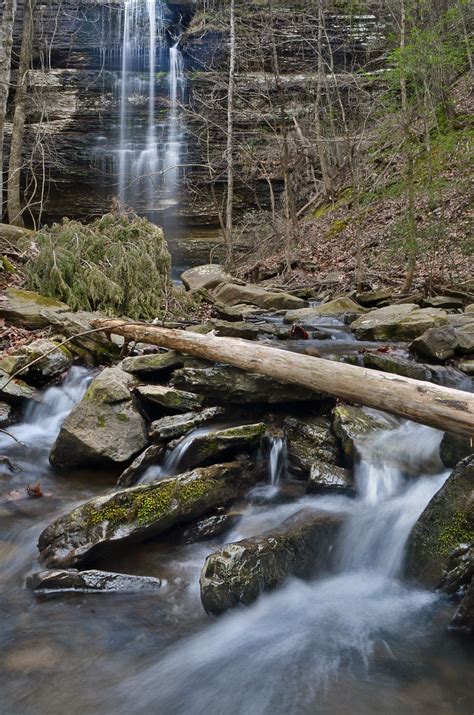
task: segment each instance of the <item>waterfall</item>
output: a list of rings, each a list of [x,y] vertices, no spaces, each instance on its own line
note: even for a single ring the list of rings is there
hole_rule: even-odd
[[[287,463],[287,450],[286,441],[280,437],[270,437],[269,471],[270,480],[270,484],[275,487],[280,485],[286,475]]]
[[[434,594],[406,586],[398,576],[407,539],[417,519],[446,478],[446,473],[432,474],[432,465],[442,435],[434,430],[409,423],[404,423],[395,429],[377,436],[363,448],[363,459],[356,469],[357,499],[341,497],[305,499],[317,509],[349,514],[335,556],[335,574],[309,582],[293,579],[273,593],[264,595],[253,606],[229,614],[190,638],[170,648],[160,663],[131,678],[122,687],[120,694],[141,711],[156,710],[193,715],[218,712],[236,715],[249,712],[285,714],[290,713],[336,712],[331,704],[354,679],[369,678],[374,658],[394,660],[393,651],[403,639],[412,645],[425,639],[431,616],[430,609],[438,597]],[[381,439],[409,451],[411,465],[418,470],[416,478],[406,477],[405,467],[380,463]]]
[[[183,96],[185,81],[183,57],[178,47],[179,39],[168,49],[166,41],[166,30],[162,0],[125,0],[122,39],[122,51],[120,89],[120,133],[118,157],[118,190],[121,201],[137,208],[136,202],[140,202],[140,208],[152,210],[157,208],[158,190],[161,186],[168,198],[174,198],[179,172],[182,138],[179,118],[179,102]],[[164,123],[157,121],[157,70],[168,69],[168,93],[169,111]],[[140,107],[147,106],[145,137],[141,140],[140,130],[144,128]]]

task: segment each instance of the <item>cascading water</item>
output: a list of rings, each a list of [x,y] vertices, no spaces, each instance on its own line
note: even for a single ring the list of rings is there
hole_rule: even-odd
[[[283,480],[286,474],[287,466],[287,447],[285,439],[281,437],[270,437],[269,469],[270,484],[276,488]]]
[[[185,80],[183,58],[178,47],[179,39],[169,49],[167,45],[163,2],[159,0],[125,0],[122,43],[122,54],[120,88],[120,144],[118,154],[118,188],[120,201],[145,210],[155,210],[158,206],[159,187],[163,187],[167,200],[173,199],[177,185],[182,138],[179,120],[179,100],[183,96]],[[168,70],[168,95],[169,111],[164,123],[157,121],[157,71]],[[139,109],[147,105],[145,139],[140,141],[140,131],[143,119]]]
[[[403,424],[398,428],[375,437],[373,443],[364,445],[363,459],[355,471],[359,495],[353,502],[344,497],[312,499],[313,508],[349,513],[335,557],[335,575],[309,583],[294,580],[273,594],[262,596],[254,606],[228,615],[199,634],[171,649],[160,663],[125,683],[121,694],[141,713],[153,708],[182,715],[268,713],[333,713],[338,711],[337,702],[352,712],[350,694],[345,704],[341,693],[354,686],[354,679],[361,676],[370,691],[370,667],[374,658],[393,662],[400,639],[409,637],[413,642],[423,637],[425,618],[437,597],[433,594],[408,587],[397,578],[406,542],[414,523],[446,478],[445,472],[428,476],[441,435],[433,430],[412,424]],[[379,460],[371,461],[373,446],[378,458],[382,439],[395,444],[398,437],[413,454],[412,467],[419,472],[415,480],[406,478],[404,468],[391,465],[389,475]]]

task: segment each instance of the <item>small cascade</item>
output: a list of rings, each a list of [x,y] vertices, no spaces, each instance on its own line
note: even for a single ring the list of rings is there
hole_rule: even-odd
[[[269,474],[271,486],[278,487],[285,478],[287,470],[287,446],[285,438],[273,436],[269,438],[270,443],[269,464]]]
[[[204,427],[193,430],[188,435],[184,436],[174,448],[167,451],[161,465],[156,465],[152,466],[145,472],[140,481],[142,482],[149,482],[178,473],[179,468],[183,461],[186,454],[191,446],[198,437],[208,434],[213,431],[215,427]]]

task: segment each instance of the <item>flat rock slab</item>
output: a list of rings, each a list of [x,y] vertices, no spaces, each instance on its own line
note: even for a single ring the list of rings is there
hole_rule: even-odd
[[[319,460],[312,464],[309,479],[307,485],[307,492],[315,494],[318,493],[324,493],[347,494],[352,495],[356,492],[352,471],[333,464]]]
[[[432,308],[421,309],[417,304],[408,303],[399,305],[392,305],[374,310],[367,314],[360,317],[351,324],[351,329],[355,332],[357,339],[368,340],[392,340],[409,341],[414,339],[430,328],[449,324],[448,314],[443,310]]]
[[[134,357],[130,357],[123,360],[120,366],[123,371],[141,376],[147,376],[160,375],[164,373],[168,373],[177,368],[183,366],[183,357],[174,351],[168,351],[168,352],[144,355]]]
[[[305,388],[277,381],[265,376],[248,372],[226,365],[203,368],[184,368],[175,372],[170,383],[177,388],[188,390],[199,393],[224,405],[231,404],[268,404],[289,403],[297,401],[314,401],[328,399],[320,393],[313,392]]]
[[[304,509],[283,522],[281,526],[258,536],[227,545],[207,558],[200,577],[201,599],[206,612],[217,615],[240,604],[249,605],[255,601],[262,592],[274,589],[292,575],[303,578],[315,575],[329,566],[331,551],[334,545],[342,523],[342,517],[315,512],[309,509]]]
[[[79,571],[75,569],[66,569],[62,570],[49,570],[36,573],[28,577],[27,586],[38,593],[60,593],[69,592],[92,593],[109,593],[113,592],[124,593],[151,592],[160,590],[162,584],[159,578],[131,575],[95,570]]]
[[[159,406],[172,413],[184,413],[201,407],[204,401],[204,397],[191,392],[175,389],[173,387],[154,385],[145,385],[137,388],[136,391],[139,397]]]
[[[217,300],[227,305],[233,306],[241,304],[250,304],[255,305],[265,310],[288,310],[302,308],[306,305],[305,301],[288,293],[283,292],[269,291],[260,286],[251,284],[240,285],[235,283],[225,283],[217,288],[214,292],[214,295]]]
[[[88,501],[55,521],[41,533],[38,544],[41,561],[49,568],[75,567],[119,544],[125,547],[131,542],[139,542],[158,535],[179,524],[193,521],[217,508],[230,503],[244,494],[248,487],[258,480],[258,475],[246,462],[236,461],[231,463],[193,470],[177,477],[137,486]]]
[[[187,290],[195,290],[204,289],[211,290],[220,284],[233,281],[233,277],[220,266],[215,264],[207,264],[188,269],[181,274],[181,280]]]
[[[8,323],[25,329],[34,330],[46,327],[50,324],[49,318],[42,313],[47,310],[51,313],[61,313],[69,310],[69,306],[61,302],[41,295],[32,291],[28,291],[16,288],[7,288],[4,295],[5,299],[0,302],[0,317],[4,318]]]
[[[185,436],[189,432],[219,419],[223,419],[227,413],[226,409],[222,407],[212,407],[197,412],[195,411],[177,415],[167,416],[153,422],[150,429],[150,437],[153,441],[160,442],[165,442]]]
[[[300,310],[292,310],[287,312],[284,317],[284,323],[305,322],[309,324],[315,320],[325,316],[339,318],[346,316],[353,318],[361,314],[365,314],[367,310],[351,299],[347,297],[341,297],[315,307],[309,308],[304,308]]]
[[[363,362],[364,366],[370,368],[393,374],[397,374],[406,377],[418,380],[425,381],[431,380],[431,373],[428,367],[424,365],[415,363],[411,360],[392,355],[377,353],[366,353],[363,357]]]

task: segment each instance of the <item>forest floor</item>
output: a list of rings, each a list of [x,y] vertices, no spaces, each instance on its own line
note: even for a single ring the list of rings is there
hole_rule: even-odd
[[[369,149],[365,185],[371,188],[360,195],[359,209],[355,207],[352,189],[346,186],[341,188],[331,202],[320,205],[302,221],[297,242],[291,246],[291,257],[281,237],[265,242],[249,240],[238,274],[240,278],[288,286],[313,285],[319,282],[338,285],[341,290],[353,288],[356,280],[358,242],[362,253],[364,282],[368,288],[380,284],[397,287],[403,283],[407,262],[407,244],[403,229],[407,201],[403,170],[403,158],[394,143],[394,125],[399,119],[395,113],[379,125],[377,139]],[[473,132],[472,121],[474,102],[469,78],[463,76],[450,93],[456,117],[444,129],[433,134],[430,155],[421,150],[415,164],[417,239],[417,271],[413,288],[428,292],[465,281],[472,276],[474,241],[472,237],[472,180],[471,153]],[[414,128],[422,146],[424,131],[422,125]]]

